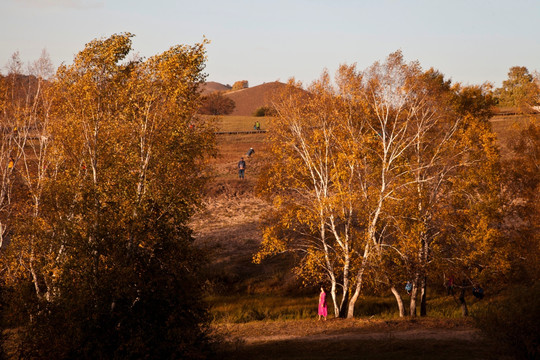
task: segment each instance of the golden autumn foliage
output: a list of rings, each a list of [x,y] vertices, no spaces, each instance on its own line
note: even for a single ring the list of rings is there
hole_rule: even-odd
[[[500,238],[497,230],[498,182],[498,153],[486,119],[492,103],[487,89],[452,85],[435,70],[423,71],[417,62],[405,63],[400,52],[390,54],[384,63],[376,63],[364,71],[358,71],[355,66],[341,65],[333,82],[325,72],[319,80],[304,90],[300,84],[292,81],[274,104],[277,115],[270,132],[273,160],[261,183],[262,192],[274,196],[274,211],[269,217],[261,249],[255,257],[256,261],[280,252],[291,251],[300,254],[299,271],[309,281],[323,281],[329,285],[336,316],[353,316],[354,305],[364,284],[373,282],[384,283],[395,294],[402,316],[404,311],[398,289],[407,279],[413,283],[412,298],[420,288],[425,301],[425,284],[428,276],[439,276],[441,269],[451,268],[470,280],[477,277],[479,269],[505,267],[502,258],[494,255]]]
[[[22,357],[73,358],[83,356],[88,358],[137,357],[145,355],[181,357],[188,353],[205,351],[206,336],[204,328],[207,318],[196,273],[202,258],[191,245],[191,233],[186,224],[200,200],[205,176],[206,157],[214,153],[214,135],[205,120],[195,116],[199,103],[199,89],[204,80],[205,42],[191,46],[179,45],[146,60],[135,57],[128,60],[133,34],[125,33],[91,41],[75,57],[72,65],[62,65],[46,84],[47,92],[30,87],[33,92],[20,114],[32,112],[24,123],[19,120],[17,133],[21,134],[12,148],[19,153],[14,169],[22,180],[17,183],[17,199],[12,199],[9,246],[2,247],[2,281],[5,289],[26,299],[19,314],[26,327]],[[9,305],[15,308],[22,306],[14,300]],[[182,337],[185,342],[166,341]]]

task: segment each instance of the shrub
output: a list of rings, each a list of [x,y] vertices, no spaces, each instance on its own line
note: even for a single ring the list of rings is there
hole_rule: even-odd
[[[235,102],[231,99],[225,96],[220,92],[215,92],[203,97],[202,98],[202,104],[199,110],[199,113],[205,115],[227,115],[232,113],[236,106]]]
[[[270,116],[274,116],[275,114],[275,109],[271,108],[273,107],[266,106],[261,107],[257,108],[253,114],[253,116],[259,117]]]
[[[238,90],[239,90],[250,87],[247,80],[239,80],[241,81],[237,81],[233,84],[232,89],[233,91]]]
[[[483,308],[478,310],[474,315],[478,325],[488,336],[512,350],[518,359],[537,359],[540,355],[540,301],[537,300],[540,296],[540,283],[529,287],[525,286],[517,286],[507,291],[499,300],[491,302]]]

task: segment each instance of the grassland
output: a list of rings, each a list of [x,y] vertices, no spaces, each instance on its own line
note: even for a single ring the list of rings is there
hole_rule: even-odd
[[[235,131],[250,131],[254,130],[254,124],[258,121],[261,126],[261,130],[265,130],[268,126],[268,122],[272,119],[268,117],[241,116],[218,116],[220,117],[205,116],[209,121],[215,124],[216,131],[230,132]]]
[[[233,295],[211,296],[207,300],[212,306],[212,312],[215,323],[244,323],[256,321],[302,320],[315,319],[317,315],[315,306],[318,300],[318,295],[316,292],[308,295],[282,294],[263,293],[253,294],[246,293],[241,296]],[[397,311],[395,300],[391,295],[381,296],[361,296],[355,307],[355,313],[357,317],[384,320],[395,319]],[[431,294],[429,303],[430,317],[445,319],[457,319],[462,317],[457,297],[447,296],[440,291]],[[483,306],[483,302],[470,297],[468,306],[472,314]],[[421,312],[418,307],[417,313]],[[404,301],[408,301],[405,296]],[[333,318],[332,313],[329,318]]]

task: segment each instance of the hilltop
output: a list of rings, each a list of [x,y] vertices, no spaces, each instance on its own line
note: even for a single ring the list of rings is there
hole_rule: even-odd
[[[202,90],[202,95],[206,95],[213,92],[220,91],[224,92],[227,91],[231,90],[232,87],[230,85],[226,85],[216,82],[210,81],[212,82],[207,82],[203,85]]]
[[[206,83],[203,89],[203,95],[218,91],[222,91],[226,97],[232,99],[235,103],[235,108],[231,115],[236,116],[252,116],[256,109],[261,107],[270,105],[272,97],[275,93],[280,91],[286,84],[277,81],[246,88],[232,91],[231,88],[225,85],[214,82],[210,82]]]

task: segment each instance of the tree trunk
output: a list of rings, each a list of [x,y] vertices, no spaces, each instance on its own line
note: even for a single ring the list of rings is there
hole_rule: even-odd
[[[336,284],[335,278],[333,276],[331,279],[331,295],[334,308],[334,311],[335,317],[338,317],[339,313],[339,309],[337,303]]]
[[[421,317],[427,316],[427,276],[424,276],[421,285],[421,296],[420,315]]]
[[[339,318],[346,318],[348,314],[349,298],[349,291],[345,290],[344,291],[343,298],[341,304],[341,306],[339,312]]]
[[[345,264],[344,263],[343,282],[343,293],[342,300],[340,305],[339,316],[340,318],[344,318],[346,317],[348,313],[348,309],[349,293],[349,266],[350,262],[349,257],[350,256],[346,255]]]
[[[350,319],[354,317],[354,307],[357,300],[360,294],[361,289],[363,281],[363,274],[366,268],[367,264],[367,255],[369,251],[369,243],[367,243],[364,252],[364,256],[359,270],[357,275],[356,280],[355,290],[349,302],[347,314],[347,318]]]
[[[461,305],[462,316],[465,317],[469,316],[468,315],[468,310],[465,297],[465,287],[463,287],[459,298]]]
[[[349,302],[347,314],[347,319],[352,319],[354,316],[354,307],[360,293],[362,285],[364,268],[362,263],[362,267],[359,271],[355,288],[355,291],[351,298]]]
[[[395,296],[399,311],[399,315],[400,317],[404,317],[405,315],[405,313],[403,301],[401,296],[394,286],[391,286],[391,291],[393,294]]]
[[[351,298],[349,302],[347,314],[347,318],[350,319],[354,317],[354,306],[359,296],[361,288],[361,281],[359,284],[358,282],[355,288],[355,291]]]
[[[418,283],[419,276],[417,274],[412,282],[412,289],[410,295],[410,316],[412,317],[416,317],[417,313],[416,312],[417,303]]]

